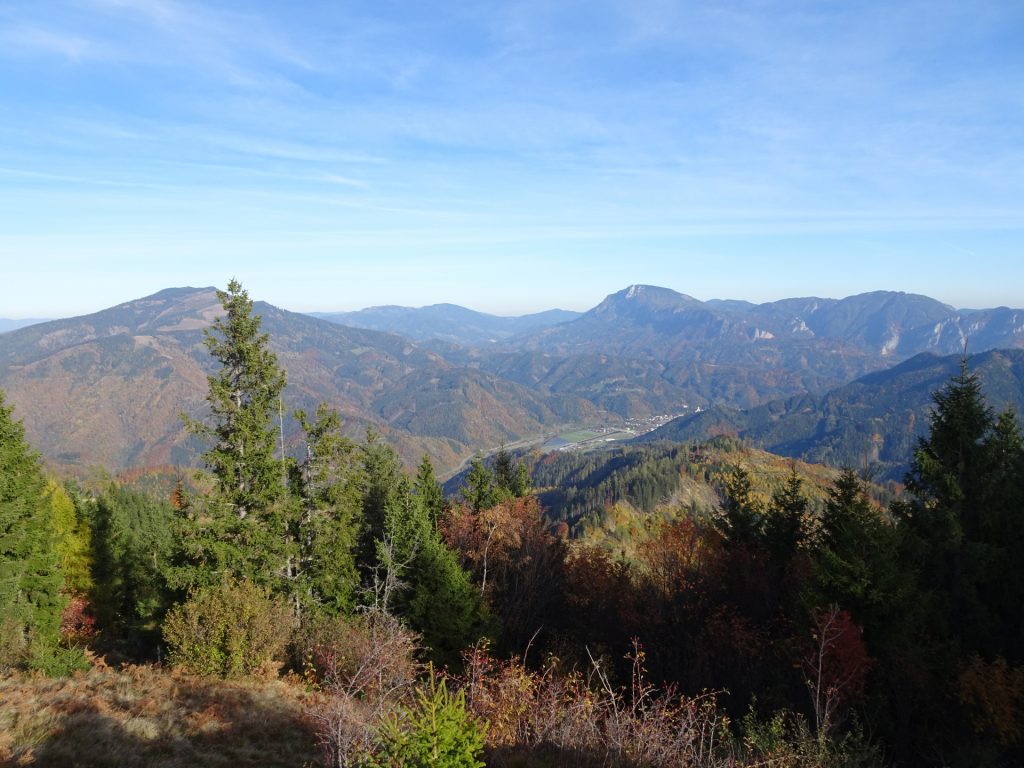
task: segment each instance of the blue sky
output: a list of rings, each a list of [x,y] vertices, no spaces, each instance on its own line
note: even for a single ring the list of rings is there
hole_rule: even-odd
[[[294,310],[343,310],[384,303],[418,305],[446,301],[508,314],[559,306],[583,310],[630,283],[658,283],[701,298],[768,300],[797,295],[841,296],[879,288],[924,293],[957,306],[1024,305],[1024,5],[1016,2],[673,2],[661,0],[459,2],[187,2],[183,0],[3,0],[0,20],[0,317],[57,316],[88,312],[176,285],[222,285],[236,275],[254,296]]]

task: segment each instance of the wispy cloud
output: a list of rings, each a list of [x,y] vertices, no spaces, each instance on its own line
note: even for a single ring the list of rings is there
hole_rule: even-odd
[[[0,44],[6,51],[7,55],[54,55],[73,62],[108,57],[109,53],[100,42],[85,36],[28,25],[0,28]]]
[[[60,227],[62,248],[92,253],[113,245],[101,232],[135,233],[125,248],[163,258],[178,245],[203,253],[301,249],[309,261],[339,253],[368,254],[386,264],[403,252],[518,254],[582,260],[587,253],[626,253],[635,265],[652,253],[714,253],[716,248],[760,248],[759,240],[853,243],[914,242],[922,254],[940,238],[982,232],[1005,254],[1024,206],[1024,157],[1018,133],[1024,118],[1024,92],[1014,86],[1024,75],[1024,8],[997,0],[844,4],[733,0],[704,4],[654,0],[524,0],[369,4],[329,2],[217,4],[192,0],[11,0],[0,5],[0,55],[4,68],[4,98],[0,104],[0,230],[27,235]],[[4,254],[28,246],[7,239]]]

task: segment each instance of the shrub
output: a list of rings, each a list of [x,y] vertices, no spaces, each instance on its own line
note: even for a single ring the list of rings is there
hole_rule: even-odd
[[[296,642],[297,661],[305,671],[306,677],[329,693],[338,694],[343,693],[366,700],[376,706],[385,702],[399,700],[412,686],[421,667],[415,660],[418,649],[418,637],[395,617],[383,611],[371,611],[355,616],[336,616],[321,620],[303,629]]]
[[[427,686],[417,689],[416,704],[385,721],[378,734],[378,745],[366,764],[375,768],[481,768],[485,765],[476,758],[483,752],[484,739],[483,730],[467,711],[464,693],[449,694],[444,678],[440,679],[431,674]]]
[[[23,625],[15,619],[6,617],[0,620],[0,673],[5,673],[23,664],[27,650],[27,640]]]
[[[587,677],[578,671],[561,673],[554,661],[539,671],[528,670],[518,661],[495,661],[481,648],[467,654],[464,684],[472,713],[489,724],[487,738],[490,764],[499,765],[533,764],[534,760],[572,761],[581,765],[622,765],[661,768],[680,766],[713,766],[725,764],[727,722],[716,706],[715,695],[707,694],[693,698],[680,696],[672,689],[657,690],[647,681],[643,665],[643,652],[636,646],[632,659],[634,668],[628,688],[614,688],[596,661]]]
[[[18,620],[7,618],[0,621],[0,673],[5,673],[17,669],[38,670],[51,677],[65,677],[76,671],[88,669],[89,664],[82,650],[77,647],[54,646],[47,638],[41,639],[31,628],[27,629]]]
[[[372,746],[377,726],[409,695],[420,668],[415,659],[418,650],[417,637],[396,618],[382,611],[370,611],[356,616],[337,616],[322,620],[304,628],[295,642],[298,660],[308,680],[321,687],[327,696],[305,711],[317,731],[326,764],[340,768],[360,764]]]
[[[779,710],[766,719],[759,719],[753,707],[743,719],[739,729],[742,736],[736,744],[737,760],[735,764],[743,766],[776,766],[780,768],[875,768],[886,764],[877,748],[867,738],[856,721],[846,734],[840,737],[814,731],[803,716],[788,710]]]
[[[90,664],[81,648],[59,646],[55,648],[48,642],[40,642],[34,638],[30,638],[27,665],[28,669],[37,670],[50,677],[67,677],[76,672],[89,669]]]
[[[246,581],[226,581],[218,585],[193,592],[185,603],[176,606],[168,613],[163,626],[164,637],[169,647],[171,663],[198,675],[228,677],[251,674],[264,669],[283,652],[289,639],[292,625],[291,615],[286,606],[271,598],[268,592]]]

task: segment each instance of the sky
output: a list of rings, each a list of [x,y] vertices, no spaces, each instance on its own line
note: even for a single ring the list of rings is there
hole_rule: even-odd
[[[616,0],[198,2],[176,0],[0,0],[0,317],[62,317],[91,312],[174,286],[223,286],[234,276],[257,298],[297,311],[341,311],[375,305],[450,302],[504,315],[558,307],[582,310],[632,283],[660,284],[702,299],[734,298],[760,302],[795,296],[839,297],[879,288],[925,294],[958,307],[1024,306],[1024,3],[1003,0],[821,2]]]

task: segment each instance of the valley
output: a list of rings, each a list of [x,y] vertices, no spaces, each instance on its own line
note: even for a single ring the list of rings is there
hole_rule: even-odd
[[[285,440],[295,448],[296,425],[290,413],[324,399],[340,410],[347,434],[356,438],[372,427],[395,445],[410,467],[426,452],[446,475],[454,474],[474,455],[499,449],[590,449],[621,440],[742,434],[783,454],[840,465],[879,461],[893,477],[906,466],[896,460],[923,428],[927,405],[919,382],[915,404],[899,405],[874,429],[881,439],[833,436],[835,429],[864,430],[864,420],[836,413],[826,418],[840,426],[800,436],[797,413],[847,397],[829,394],[868,374],[878,374],[922,352],[954,359],[967,339],[973,355],[1001,347],[1011,357],[1024,346],[1024,311],[997,309],[962,313],[924,296],[881,291],[842,299],[794,299],[762,304],[698,300],[665,288],[636,285],[615,293],[586,313],[546,312],[523,318],[499,318],[447,304],[415,309],[393,307],[346,315],[307,316],[256,302],[290,379],[283,402]],[[198,453],[181,428],[178,413],[198,414],[208,368],[202,348],[203,331],[218,313],[213,289],[171,289],[85,317],[45,322],[0,334],[0,384],[23,415],[29,435],[52,463],[78,473],[97,463],[118,470],[142,466],[192,465]],[[1019,403],[1020,380],[1010,376],[994,399],[1001,404]],[[340,321],[354,318],[374,329],[345,326]],[[983,366],[983,378],[997,375],[997,366]],[[793,433],[784,439],[767,435],[770,424],[776,433]],[[672,432],[655,430],[673,421]]]

